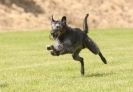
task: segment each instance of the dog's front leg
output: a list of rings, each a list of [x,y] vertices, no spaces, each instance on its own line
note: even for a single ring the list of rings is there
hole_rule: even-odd
[[[49,50],[51,54],[51,55],[55,56],[59,56],[60,55],[60,51],[57,51],[54,46],[55,45],[49,45],[51,46],[47,46],[47,50]]]

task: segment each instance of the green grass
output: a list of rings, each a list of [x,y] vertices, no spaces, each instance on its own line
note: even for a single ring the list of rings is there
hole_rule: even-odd
[[[90,37],[95,40],[95,41],[99,46],[104,55],[108,59],[108,64],[104,65],[98,56],[93,55],[91,52],[86,49],[83,50],[80,55],[84,57],[85,61],[85,68],[86,72],[85,76],[81,76],[79,71],[80,69],[80,63],[72,59],[71,55],[67,55],[56,57],[51,56],[46,49],[46,45],[55,43],[49,39],[49,35],[48,31],[28,32],[10,32],[0,33],[0,92],[133,92],[133,29],[101,29],[100,31],[98,30],[93,31],[93,30],[89,33]]]

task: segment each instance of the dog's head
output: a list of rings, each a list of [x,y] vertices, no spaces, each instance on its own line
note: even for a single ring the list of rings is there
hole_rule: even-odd
[[[66,16],[63,16],[61,20],[54,20],[53,15],[51,19],[51,24],[52,30],[51,31],[51,35],[55,38],[59,37],[62,33],[64,33],[65,30],[64,29],[66,26]]]

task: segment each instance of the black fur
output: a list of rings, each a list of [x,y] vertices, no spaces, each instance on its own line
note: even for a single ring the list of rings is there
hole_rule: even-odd
[[[88,13],[85,17],[83,24],[83,32],[81,29],[77,28],[72,28],[67,25],[67,21],[65,16],[63,16],[61,20],[57,20],[57,21],[53,19],[53,16],[52,19],[51,23],[52,27],[51,34],[55,40],[60,46],[60,44],[63,45],[63,48],[59,50],[60,49],[55,49],[55,47],[56,46],[52,45],[48,47],[47,46],[47,50],[50,50],[51,51],[51,55],[56,56],[57,56],[70,53],[71,54],[72,54],[73,59],[77,61],[80,61],[81,65],[81,74],[84,75],[84,60],[83,58],[79,56],[80,51],[85,48],[87,48],[93,53],[96,55],[98,54],[105,65],[106,63],[107,65],[107,62],[103,55],[102,54],[99,48],[93,40],[87,35],[88,31],[88,27],[87,23]]]

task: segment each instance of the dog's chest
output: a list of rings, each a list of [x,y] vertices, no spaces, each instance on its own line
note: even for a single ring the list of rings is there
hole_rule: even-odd
[[[54,47],[57,51],[61,51],[63,48],[63,44],[58,40],[56,40],[54,46]]]
[[[72,44],[72,41],[69,39],[63,39],[62,41],[58,40],[56,40],[56,44],[57,43],[63,46],[63,49],[69,52],[72,52],[74,48]]]

